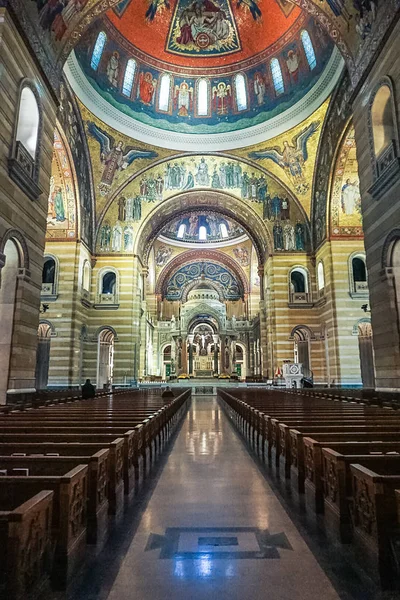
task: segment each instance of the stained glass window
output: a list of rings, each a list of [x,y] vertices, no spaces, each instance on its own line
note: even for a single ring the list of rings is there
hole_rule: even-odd
[[[177,235],[178,238],[183,238],[185,233],[185,224],[181,224],[179,227]]]
[[[161,77],[159,92],[158,108],[161,111],[167,112],[169,109],[170,99],[171,81],[171,77],[167,74],[163,74]]]
[[[246,83],[245,78],[243,74],[240,73],[235,76],[235,83],[236,103],[238,111],[242,111],[247,109],[247,102]]]
[[[227,227],[225,223],[221,223],[220,225],[220,229],[222,237],[224,238],[228,238],[228,234]]]
[[[199,240],[207,240],[207,231],[205,226],[200,226],[199,231]]]
[[[136,68],[136,63],[134,59],[130,59],[127,64],[125,72],[122,90],[123,94],[130,97],[132,90],[134,79]]]
[[[198,83],[197,90],[197,112],[198,116],[207,116],[209,112],[209,85],[208,81],[204,79],[200,79]]]
[[[98,35],[93,51],[91,61],[91,65],[92,69],[97,70],[101,59],[107,38],[106,34],[102,30]]]
[[[301,37],[305,53],[310,69],[313,70],[316,66],[317,62],[315,53],[311,39],[308,31],[304,30],[301,33]]]
[[[280,64],[278,58],[272,58],[270,65],[273,82],[276,94],[280,95],[284,93],[284,83]]]

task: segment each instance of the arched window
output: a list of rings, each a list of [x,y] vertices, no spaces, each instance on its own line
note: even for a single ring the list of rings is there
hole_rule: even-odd
[[[35,161],[39,133],[39,128],[40,116],[38,104],[35,96],[32,90],[28,87],[24,87],[21,93],[18,117],[16,141],[21,143]]]
[[[207,241],[207,230],[205,226],[200,226],[199,229],[199,240],[205,241],[206,239]]]
[[[182,239],[183,238],[185,233],[186,226],[184,223],[180,225],[178,230],[177,237],[178,238]]]
[[[278,58],[272,58],[270,65],[271,71],[274,87],[277,97],[278,96],[284,93],[284,84],[281,67]]]
[[[304,50],[310,69],[311,71],[315,68],[317,64],[316,57],[313,45],[308,31],[304,30],[301,33],[301,38]]]
[[[107,39],[106,35],[102,30],[98,35],[92,54],[91,63],[91,67],[93,70],[97,70],[102,56]]]
[[[291,274],[291,281],[292,291],[295,293],[305,293],[306,289],[306,281],[303,273],[302,273],[298,271],[293,271]]]
[[[198,116],[208,116],[210,111],[209,106],[209,84],[208,80],[204,79],[199,79],[197,87],[197,96],[196,107]]]
[[[302,267],[296,267],[290,272],[289,293],[289,298],[291,303],[307,303],[309,299],[308,278],[308,272]]]
[[[116,274],[113,272],[107,272],[103,275],[102,282],[101,293],[111,295],[109,294],[115,295],[116,287]]]
[[[82,286],[85,291],[90,292],[91,269],[89,262],[86,260],[84,263],[83,267],[82,282]]]
[[[225,223],[221,223],[220,225],[220,229],[221,235],[223,238],[228,238],[228,234],[227,227]]]
[[[357,294],[363,294],[367,293],[368,289],[367,278],[367,274],[365,260],[360,257],[354,257],[351,264],[352,266],[352,277],[353,291]]]
[[[318,290],[320,293],[324,291],[325,286],[325,282],[324,267],[322,261],[320,261],[317,268],[317,276]]]
[[[46,257],[44,261],[42,272],[42,295],[51,295],[55,294],[56,280],[56,260],[52,257]]]
[[[115,335],[113,330],[107,327],[99,331],[98,340],[97,376],[97,388],[101,389],[112,384],[113,378],[114,356],[114,349]]]
[[[54,259],[50,257],[45,260],[42,272],[42,283],[49,283],[53,284],[55,280],[55,261]]]
[[[132,91],[135,74],[136,68],[136,61],[133,59],[129,59],[126,67],[125,72],[122,89],[122,92],[125,96],[130,97]]]
[[[240,111],[246,110],[248,106],[247,98],[246,83],[245,76],[241,73],[236,74],[234,79],[235,83],[235,91],[237,110]]]
[[[158,102],[158,108],[160,111],[167,112],[169,111],[170,103],[171,79],[170,75],[164,73],[160,79],[159,95]]]
[[[373,134],[374,152],[376,157],[380,156],[393,142],[396,138],[395,126],[392,101],[392,95],[390,87],[385,84],[380,87],[375,96],[371,109],[372,132]]]

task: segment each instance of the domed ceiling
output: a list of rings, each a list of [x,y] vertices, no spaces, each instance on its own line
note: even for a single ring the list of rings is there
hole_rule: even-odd
[[[207,244],[209,248],[210,243],[227,244],[247,239],[245,232],[238,224],[224,216],[214,211],[193,211],[183,217],[172,220],[161,232],[160,239],[164,241],[171,241],[180,242],[180,245],[193,244]]]
[[[211,134],[221,136],[229,134],[231,147],[248,145],[248,139],[235,140],[230,133],[263,128],[262,136],[264,140],[276,133],[276,129],[268,134],[264,125],[285,127],[303,119],[320,105],[330,92],[342,68],[341,58],[323,29],[307,14],[287,0],[168,0],[124,0],[92,24],[81,39],[67,63],[66,72],[74,90],[88,108],[110,125],[133,137],[162,146],[186,150],[193,142],[194,138],[207,144]]]

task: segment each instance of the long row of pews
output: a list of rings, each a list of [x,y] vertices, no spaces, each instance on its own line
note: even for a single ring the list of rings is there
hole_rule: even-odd
[[[290,482],[291,496],[305,505],[307,512],[321,516],[328,535],[345,543],[352,543],[356,555],[367,572],[381,582],[383,589],[400,589],[400,414],[391,408],[367,405],[352,397],[319,392],[219,389],[218,392],[230,417],[254,449],[269,466],[276,477]]]
[[[17,410],[0,414],[0,598],[15,600],[34,598],[45,590],[63,590],[81,567],[89,554],[101,550],[111,530],[142,485],[157,457],[186,411],[191,392],[187,389],[176,389],[174,398],[161,398],[161,390],[127,391],[86,400],[71,399],[65,402],[58,397],[57,404],[50,402],[40,408]]]

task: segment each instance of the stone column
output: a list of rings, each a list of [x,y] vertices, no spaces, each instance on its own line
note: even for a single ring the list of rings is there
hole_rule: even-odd
[[[194,334],[190,334],[189,336],[188,334],[189,352],[189,370],[188,368],[189,375],[193,375],[193,348]]]
[[[224,336],[221,336],[220,349],[220,372],[221,374],[225,373],[225,340]]]
[[[215,374],[218,373],[219,357],[219,350],[218,348],[219,336],[215,334],[213,335],[214,349],[214,372]]]
[[[187,342],[187,338],[186,336],[182,336],[182,349],[181,354],[182,358],[181,359],[181,367],[180,372],[183,373],[187,373],[188,367],[188,363]]]

